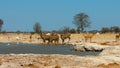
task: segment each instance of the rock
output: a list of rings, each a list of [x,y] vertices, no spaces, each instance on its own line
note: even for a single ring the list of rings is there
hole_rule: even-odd
[[[79,44],[80,45],[75,45],[73,49],[76,51],[85,52],[86,51],[84,46]]]
[[[102,46],[94,43],[86,43],[85,46],[86,50],[91,51],[102,51],[105,47]]]
[[[86,45],[84,46],[86,51],[95,51],[95,48],[94,47],[89,45]]]
[[[112,46],[105,48],[100,54],[101,56],[108,55],[115,55],[113,56],[117,55],[115,56],[120,56],[120,46]]]
[[[84,52],[87,51],[101,51],[108,46],[103,46],[93,43],[86,43],[84,44],[76,44],[73,49],[76,51]]]

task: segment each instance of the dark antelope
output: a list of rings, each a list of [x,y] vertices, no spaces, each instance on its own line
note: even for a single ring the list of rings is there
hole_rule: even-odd
[[[60,37],[61,35],[62,44],[66,42],[63,42],[66,40],[64,39],[69,39],[69,41],[67,42],[69,42],[71,38],[70,39],[71,34],[69,33],[65,33],[67,34],[61,34]]]
[[[54,42],[56,44],[60,43],[59,42],[59,35],[57,34],[51,34],[50,37],[50,42],[53,43]]]

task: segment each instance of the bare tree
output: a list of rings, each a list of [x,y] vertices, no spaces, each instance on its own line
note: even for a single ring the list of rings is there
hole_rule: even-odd
[[[80,31],[84,31],[84,27],[85,28],[90,26],[89,17],[89,16],[84,13],[78,13],[80,14],[76,14],[74,17],[74,21],[72,22],[76,25],[77,29],[78,34]]]
[[[3,22],[3,21],[4,20],[0,19],[0,31],[1,33]]]
[[[34,31],[37,33],[41,32],[41,27],[40,23],[36,22],[38,23],[34,23],[36,24],[33,26]]]
[[[62,31],[63,31],[64,34],[69,32],[70,28],[65,26]]]

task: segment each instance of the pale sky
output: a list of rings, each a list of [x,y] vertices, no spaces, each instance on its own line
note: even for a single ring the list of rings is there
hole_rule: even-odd
[[[91,24],[91,28],[90,26],[89,30],[97,29],[98,30],[102,28],[103,27],[120,26],[120,0],[0,0],[0,19],[2,19],[4,21],[3,30],[10,31],[14,31],[18,30],[23,31],[33,31],[33,25],[37,22],[39,22],[41,24],[42,28],[42,30],[47,30],[49,31],[54,30],[58,30],[64,27],[64,26],[72,28],[75,28],[75,25],[71,22],[73,21],[73,17],[77,14],[83,12],[89,16],[90,18]]]

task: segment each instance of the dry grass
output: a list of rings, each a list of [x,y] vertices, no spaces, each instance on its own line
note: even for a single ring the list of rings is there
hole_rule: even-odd
[[[62,67],[58,64],[54,67],[56,68],[60,68]]]
[[[115,63],[111,63],[107,65],[101,64],[102,65],[98,65],[99,68],[120,68],[120,64]]]
[[[99,44],[104,45],[108,45],[108,42],[102,42]]]
[[[115,39],[116,34],[111,33],[108,33],[104,34],[95,34],[92,39],[91,41],[92,43],[96,43],[104,45],[120,45],[120,38],[116,43],[116,37]],[[71,41],[71,43],[74,42],[85,42],[84,34],[72,34],[71,39],[70,43]]]
[[[37,39],[41,37],[37,34],[32,35],[32,39],[30,39],[30,34],[19,34],[13,33],[9,33],[7,34],[0,34],[0,42],[16,42],[19,40],[16,40],[16,37],[19,37],[20,38],[19,42],[26,43],[43,43],[42,39]],[[117,42],[116,40],[116,36],[115,38],[116,34],[111,33],[107,33],[105,34],[95,34],[92,39],[91,41],[92,43],[96,43],[104,45],[110,45],[108,44],[113,45],[120,45],[120,38]],[[69,42],[70,43],[76,43],[85,42],[84,34],[71,34],[71,38]],[[60,38],[59,43],[61,43],[62,42]]]

